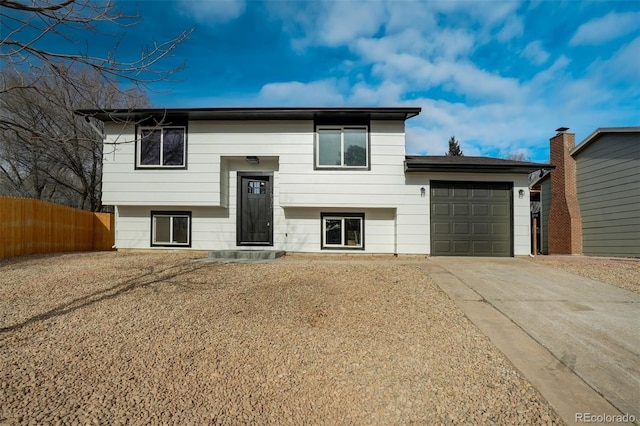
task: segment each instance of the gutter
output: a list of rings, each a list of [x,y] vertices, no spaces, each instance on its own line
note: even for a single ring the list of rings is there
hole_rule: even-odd
[[[405,165],[404,169],[405,173],[410,172],[465,172],[463,173],[478,172],[507,173],[519,173],[528,174],[540,169],[543,168],[547,170],[551,169],[555,169],[555,166],[550,164],[542,164],[515,166],[516,165],[497,165],[475,164],[462,165],[458,164],[408,164],[405,160]]]

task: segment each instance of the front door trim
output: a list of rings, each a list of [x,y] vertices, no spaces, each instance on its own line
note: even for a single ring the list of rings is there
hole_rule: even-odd
[[[237,246],[273,246],[273,172],[237,172],[237,176],[236,227]],[[243,202],[245,194],[243,182],[243,179],[252,177],[264,179],[266,176],[268,184],[268,210],[266,213],[266,218],[268,226],[268,238],[263,241],[258,242],[252,241],[243,241],[242,237],[244,220],[243,209]]]

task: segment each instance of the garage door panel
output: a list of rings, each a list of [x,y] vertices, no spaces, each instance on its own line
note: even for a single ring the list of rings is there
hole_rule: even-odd
[[[464,255],[469,252],[470,246],[470,241],[464,240],[460,241],[453,241],[453,251],[455,255]]]
[[[455,235],[468,235],[470,231],[470,225],[471,224],[462,222],[452,223],[453,233]]]
[[[506,217],[510,216],[510,207],[509,205],[497,204],[492,204],[490,207],[491,212],[491,216],[496,217],[502,217],[506,218]]]
[[[492,223],[491,226],[491,234],[499,236],[504,236],[509,235],[510,231],[510,230],[507,224],[503,223]]]
[[[487,241],[473,241],[472,243],[473,251],[475,255],[490,255],[491,253],[491,243]]]
[[[484,216],[488,216],[489,214],[489,205],[487,204],[471,204],[472,208],[472,213],[474,217]]]
[[[449,235],[451,232],[451,226],[453,225],[448,222],[435,222],[433,226],[433,233],[437,235]]]
[[[433,198],[437,198],[440,197],[445,198],[449,198],[450,196],[450,192],[448,187],[433,188],[433,186],[431,192]]]
[[[477,199],[485,199],[489,197],[490,195],[490,191],[486,188],[480,187],[476,187],[478,188],[474,188],[471,192],[472,194],[472,198]]]
[[[439,252],[451,252],[452,250],[451,245],[449,240],[434,240],[433,243],[434,250],[435,250]]]
[[[464,204],[455,203],[453,204],[452,205],[453,209],[452,209],[454,217],[455,216],[468,216],[469,214],[469,204]]]
[[[449,214],[450,206],[449,204],[439,203],[434,203],[433,206],[433,214],[437,216],[448,216]]]
[[[492,245],[492,254],[504,253],[505,252],[510,251],[510,248],[508,244],[504,242],[493,242]]]
[[[469,195],[469,190],[466,188],[452,188],[450,192],[452,193],[454,198],[462,198],[467,199]]]
[[[491,224],[489,223],[473,223],[472,226],[472,231],[473,235],[489,235],[490,231]]]
[[[493,189],[491,192],[491,199],[494,200],[504,200],[504,202],[508,202],[510,199],[510,192],[509,188],[502,188],[500,189]]]
[[[437,182],[431,182],[432,204],[432,255],[478,256],[512,256],[512,226],[512,183],[462,182]]]

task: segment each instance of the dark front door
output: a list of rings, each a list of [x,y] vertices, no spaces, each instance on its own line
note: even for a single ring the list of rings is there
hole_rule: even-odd
[[[272,208],[272,173],[259,174],[253,173],[244,173],[238,172],[237,237],[237,245],[273,245],[273,228],[272,223],[273,219]]]
[[[431,255],[448,256],[512,256],[512,183],[471,182],[445,182],[431,181]]]

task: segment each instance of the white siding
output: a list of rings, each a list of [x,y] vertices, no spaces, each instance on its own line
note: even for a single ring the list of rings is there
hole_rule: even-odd
[[[321,213],[364,213],[364,253],[395,253],[395,209],[382,209],[360,208],[343,209],[339,208],[302,208],[294,207],[292,208],[285,208],[286,226],[285,238],[286,242],[283,248],[288,251],[295,252],[345,252],[344,250],[321,250]],[[355,252],[351,249],[346,252]]]
[[[514,255],[525,255],[530,253],[528,186],[526,175],[470,173],[458,174],[404,173],[405,138],[403,121],[372,122],[370,130],[370,170],[314,170],[314,130],[312,121],[191,121],[188,126],[187,170],[135,170],[134,126],[123,127],[112,124],[107,126],[108,136],[106,142],[130,141],[116,145],[106,145],[103,184],[103,204],[117,206],[116,246],[123,248],[148,248],[150,244],[150,210],[183,210],[192,212],[192,249],[236,249],[237,171],[269,171],[273,173],[273,215],[274,248],[288,251],[321,252],[321,212],[365,213],[365,253],[430,254],[429,180],[468,180],[513,182],[515,195],[520,188],[526,191],[525,199],[514,198]],[[260,157],[260,165],[247,164],[245,156]],[[420,195],[424,186],[425,196]]]
[[[168,206],[191,205],[220,205],[220,163],[219,156],[206,154],[201,143],[191,141],[191,134],[188,135],[187,156],[187,170],[135,169],[135,126],[131,125],[123,126],[119,124],[107,123],[106,128],[107,136],[103,159],[103,205],[143,205],[150,206],[162,203]]]
[[[274,206],[274,249],[292,252],[344,252],[344,250],[321,250],[321,212],[365,213],[364,231],[365,253],[395,253],[395,209],[354,209],[347,211],[333,208],[292,208],[284,209]],[[151,210],[183,210],[192,212],[192,250],[236,249],[236,234],[235,207],[230,208],[194,206],[121,206],[117,209],[116,248],[149,248],[151,235]]]
[[[473,181],[496,182],[509,182],[513,184],[513,222],[514,256],[521,256],[527,255],[531,253],[530,229],[530,209],[528,179],[526,174],[458,173],[412,173],[407,175],[406,187],[408,192],[404,202],[398,205],[398,236],[398,253],[430,254],[430,181]],[[518,195],[520,188],[526,192],[521,200]],[[425,187],[425,196],[421,197],[421,187]]]
[[[304,153],[296,155],[282,155],[280,160],[282,177],[281,198],[282,205],[288,207],[386,207],[393,208],[397,206],[396,194],[404,182],[404,168],[405,142],[404,125],[403,121],[383,122],[373,121],[370,130],[370,170],[314,170],[313,149],[314,145],[313,134],[306,140]]]

